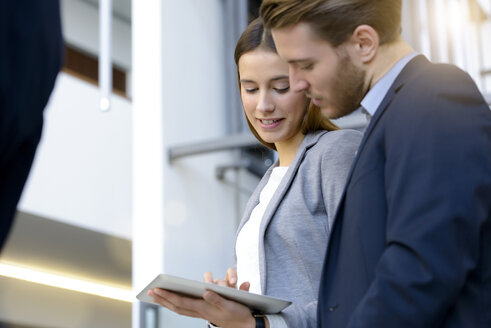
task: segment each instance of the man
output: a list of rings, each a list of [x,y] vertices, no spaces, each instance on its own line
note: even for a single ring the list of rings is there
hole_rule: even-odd
[[[62,43],[59,4],[57,0],[0,0],[0,252],[7,237],[23,187],[27,178],[40,137],[43,123],[43,111],[54,85],[55,79],[61,66],[62,52]]]
[[[261,9],[265,25],[270,28],[279,54],[289,62],[291,89],[304,92],[332,119],[349,114],[360,105],[372,116],[356,157],[335,217],[320,286],[318,312],[319,327],[491,327],[491,112],[470,76],[453,66],[429,63],[425,57],[416,54],[401,37],[401,0],[264,0]]]

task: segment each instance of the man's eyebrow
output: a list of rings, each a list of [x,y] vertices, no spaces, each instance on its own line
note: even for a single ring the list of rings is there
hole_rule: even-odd
[[[292,64],[296,64],[312,61],[312,59],[308,58],[303,58],[301,59],[292,59],[287,61],[287,63]]]

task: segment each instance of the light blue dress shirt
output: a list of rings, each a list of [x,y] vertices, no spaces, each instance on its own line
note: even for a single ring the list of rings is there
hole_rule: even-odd
[[[361,102],[361,106],[367,111],[369,115],[373,117],[377,109],[384,98],[389,89],[394,82],[397,77],[410,60],[419,54],[416,52],[412,52],[401,59],[370,89]]]

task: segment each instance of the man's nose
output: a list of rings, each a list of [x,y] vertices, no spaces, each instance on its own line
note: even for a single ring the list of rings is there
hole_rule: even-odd
[[[292,68],[291,67],[289,71],[290,79],[290,87],[292,91],[298,92],[307,90],[309,87],[309,83],[304,79],[302,75],[297,69]]]

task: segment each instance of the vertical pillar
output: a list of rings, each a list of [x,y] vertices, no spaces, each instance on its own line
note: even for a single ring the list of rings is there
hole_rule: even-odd
[[[139,291],[156,275],[164,271],[164,214],[163,209],[164,187],[164,168],[165,152],[163,136],[163,109],[162,92],[163,88],[162,51],[163,42],[162,31],[162,0],[140,1],[132,0],[132,52],[133,122],[132,126],[133,140],[133,200],[132,204],[133,232],[133,286],[135,293]],[[133,328],[146,328],[144,310],[144,305],[136,301],[133,306]]]
[[[167,151],[170,146],[226,137],[229,124],[226,118],[231,109],[226,102],[229,92],[226,87],[224,58],[233,58],[233,46],[224,44],[223,35],[225,15],[223,0],[198,1],[194,0],[133,0],[132,5],[133,91],[133,284],[135,292],[140,291],[157,273],[167,273],[201,281],[204,271],[212,271],[218,277],[223,277],[227,268],[233,265],[233,245],[236,227],[234,193],[237,188],[216,179],[215,168],[234,159],[231,152],[218,152],[180,159],[171,163],[167,160]],[[151,322],[160,327],[173,327],[200,328],[205,324],[202,320],[180,316],[160,307],[157,313],[146,311],[146,307],[141,304],[135,304],[133,314],[133,328],[149,328]]]

